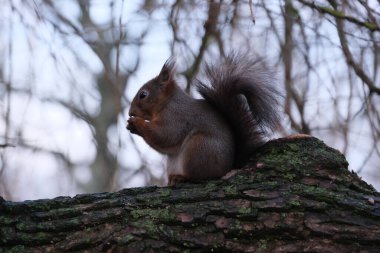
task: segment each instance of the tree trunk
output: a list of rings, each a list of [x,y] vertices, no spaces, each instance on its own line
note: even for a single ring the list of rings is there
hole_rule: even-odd
[[[60,197],[50,200],[25,201],[17,203],[5,201],[0,198],[0,252],[63,252],[67,251],[108,252],[225,252],[231,251],[266,252],[380,252],[380,194],[347,169],[348,164],[343,155],[314,138],[305,136],[295,136],[268,142],[252,158],[252,162],[242,170],[231,172],[222,179],[196,184],[187,183],[172,187],[151,187],[127,189],[114,193],[103,193],[71,197]]]

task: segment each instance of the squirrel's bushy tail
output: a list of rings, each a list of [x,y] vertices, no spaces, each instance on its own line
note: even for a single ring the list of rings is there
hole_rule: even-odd
[[[279,111],[279,102],[280,94],[274,85],[275,85],[273,74],[265,68],[265,66],[261,60],[256,60],[247,54],[237,53],[230,53],[226,60],[215,65],[211,64],[206,64],[206,77],[207,83],[197,80],[197,88],[203,98],[224,115],[227,121],[233,130],[236,148],[236,166],[240,166],[246,162],[249,157],[257,148],[265,143],[266,139],[266,134],[276,129],[280,124]]]

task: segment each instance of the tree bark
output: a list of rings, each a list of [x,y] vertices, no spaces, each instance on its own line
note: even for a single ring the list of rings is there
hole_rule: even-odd
[[[354,174],[347,169],[348,164],[343,155],[315,138],[306,136],[298,136],[270,141],[259,150],[252,158],[252,162],[243,169],[231,172],[222,179],[195,184],[186,183],[173,187],[150,187],[127,189],[113,193],[103,193],[71,197],[60,197],[49,200],[26,201],[17,203],[5,201],[0,198],[0,252],[163,252],[226,252],[230,251],[269,252],[380,252],[380,194]]]

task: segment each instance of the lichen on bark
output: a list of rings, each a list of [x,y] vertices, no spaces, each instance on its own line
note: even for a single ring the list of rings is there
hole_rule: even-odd
[[[342,154],[315,138],[302,136],[286,138],[270,141],[254,154],[250,163],[242,169],[231,172],[222,179],[193,184],[186,183],[173,187],[147,187],[122,190],[118,192],[81,195],[74,197],[61,197],[49,200],[26,201],[17,203],[0,200],[0,252],[71,252],[76,251],[113,252],[216,252],[237,251],[260,252],[378,252],[380,245],[380,194],[371,186],[362,181],[356,174],[349,171],[347,162]]]

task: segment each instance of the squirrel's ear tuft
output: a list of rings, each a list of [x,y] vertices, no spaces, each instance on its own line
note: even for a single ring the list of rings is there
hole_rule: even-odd
[[[165,63],[159,75],[158,74],[158,79],[160,83],[166,83],[172,81],[174,77],[175,67],[175,61],[172,59],[174,58],[169,58]]]

